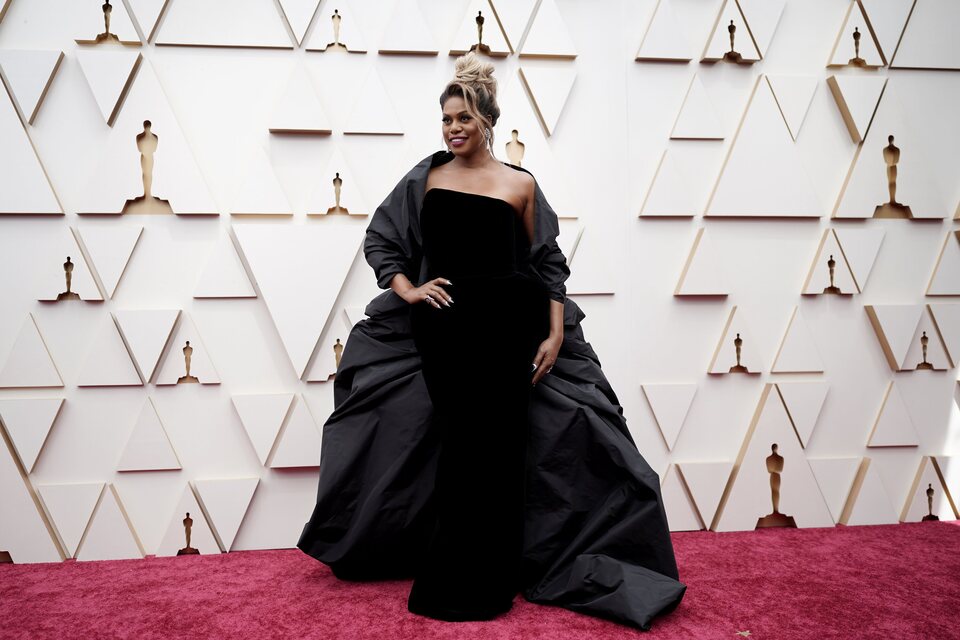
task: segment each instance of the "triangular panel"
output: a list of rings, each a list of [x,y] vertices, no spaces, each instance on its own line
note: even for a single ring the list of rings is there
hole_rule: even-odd
[[[0,388],[49,387],[63,387],[63,381],[52,359],[32,314],[28,314],[23,324],[4,365],[0,372]]]
[[[777,354],[771,371],[777,373],[822,373],[824,368],[814,337],[801,312],[799,306],[796,306]]]
[[[760,519],[776,512],[793,518],[797,527],[828,527],[835,524],[778,394],[772,391],[773,385],[768,383],[765,387],[737,459],[736,470],[728,484],[715,531],[752,530],[758,526]]]
[[[261,462],[265,465],[272,450],[279,431],[290,408],[294,394],[277,394],[233,395],[232,400],[251,443]]]
[[[93,512],[105,485],[102,481],[90,483],[64,484],[53,484],[39,485],[37,488],[45,509],[54,524],[69,557],[73,557],[80,541],[91,519]]]
[[[30,399],[6,398],[0,400],[0,416],[19,460],[28,474],[33,472],[35,464],[52,426],[64,403],[64,398],[34,398]]]
[[[75,554],[78,561],[109,560],[143,558],[144,551],[113,485],[108,483],[103,491],[99,502]]]
[[[341,287],[359,249],[366,223],[363,218],[351,216],[326,217],[318,224],[296,225],[259,224],[255,225],[234,225],[234,230],[243,253],[267,305],[297,376],[302,375],[340,291]]]
[[[156,557],[177,556],[179,550],[188,547],[198,550],[200,555],[219,554],[221,550],[207,520],[206,516],[198,503],[190,484],[185,487],[177,506],[172,515],[166,531],[156,551]],[[186,536],[187,524],[189,524],[190,538],[188,546]]]
[[[164,348],[178,319],[180,311],[175,309],[159,310],[118,310],[114,312],[117,325],[132,356],[143,381],[148,382],[152,380]]]
[[[76,232],[86,251],[89,254],[108,296],[112,298],[133,252],[142,234],[143,225],[122,225],[80,224]]]
[[[21,116],[26,123],[34,124],[44,98],[64,58],[64,53],[59,50],[23,50],[5,49],[0,51],[0,67],[7,82],[10,93]]]
[[[180,462],[158,415],[152,400],[148,398],[144,403],[117,465],[117,471],[140,471],[177,470],[182,468]]]
[[[692,402],[697,389],[697,383],[686,384],[643,384],[642,388],[649,404],[668,449],[672,450],[676,441]]]
[[[868,447],[908,447],[920,446],[919,438],[911,420],[906,406],[895,382],[891,381],[888,386],[886,393],[876,419],[867,444]]]
[[[241,478],[211,479],[199,479],[193,481],[197,496],[213,527],[214,531],[223,549],[230,551],[236,536],[259,482],[259,477],[245,477]]]

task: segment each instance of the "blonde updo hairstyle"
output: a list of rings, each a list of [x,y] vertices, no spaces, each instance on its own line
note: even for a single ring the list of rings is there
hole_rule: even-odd
[[[440,105],[442,109],[449,97],[456,96],[463,98],[468,112],[491,132],[487,147],[493,156],[493,146],[494,128],[500,115],[500,110],[496,100],[497,82],[493,75],[495,69],[492,64],[483,60],[472,51],[456,59],[454,79],[447,84],[439,99]]]

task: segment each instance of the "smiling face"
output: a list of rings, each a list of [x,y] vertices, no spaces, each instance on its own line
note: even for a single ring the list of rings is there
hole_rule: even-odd
[[[466,103],[461,96],[450,96],[444,104],[442,114],[442,130],[446,145],[456,156],[470,156],[478,152],[483,152],[486,147],[486,139],[484,133],[484,124],[468,112]]]

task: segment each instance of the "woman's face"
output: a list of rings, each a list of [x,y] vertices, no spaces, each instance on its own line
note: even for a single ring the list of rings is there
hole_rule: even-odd
[[[451,96],[445,102],[442,113],[442,130],[446,145],[456,156],[469,156],[484,149],[486,145],[486,141],[483,124],[467,112],[464,98],[457,96]]]

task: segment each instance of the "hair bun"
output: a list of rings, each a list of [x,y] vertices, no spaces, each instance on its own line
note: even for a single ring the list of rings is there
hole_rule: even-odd
[[[493,76],[495,69],[494,65],[489,62],[483,60],[472,51],[456,58],[454,80],[459,82],[468,83],[478,88],[483,87],[491,96],[496,96],[497,86],[497,79]]]

